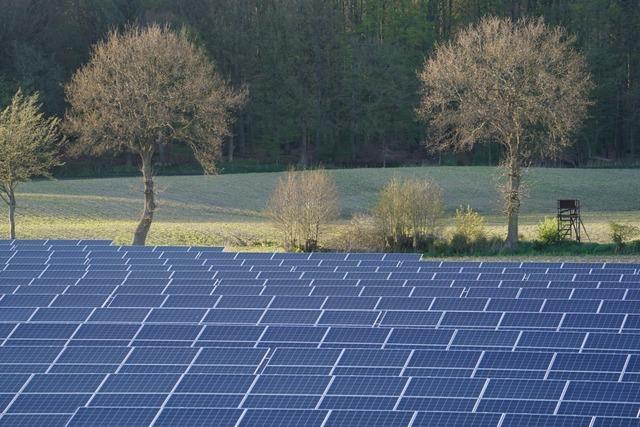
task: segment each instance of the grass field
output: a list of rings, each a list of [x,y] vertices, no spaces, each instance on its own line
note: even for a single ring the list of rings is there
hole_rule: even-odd
[[[213,176],[187,176],[157,177],[158,207],[148,242],[152,244],[203,244],[222,245],[245,250],[276,250],[277,234],[264,218],[262,211],[280,173],[251,173]],[[18,190],[17,230],[19,238],[108,238],[120,243],[129,242],[142,205],[142,184],[140,178],[107,178],[75,180],[40,181],[23,184]],[[523,203],[522,232],[527,238],[542,217],[555,215],[556,198],[581,198],[585,224],[593,241],[608,242],[606,224],[611,221],[640,225],[640,169],[542,169],[532,168],[525,175],[528,194]],[[501,200],[496,188],[498,170],[488,167],[416,167],[405,168],[331,170],[341,193],[343,222],[355,213],[368,211],[374,206],[379,189],[394,175],[413,177],[429,176],[441,184],[444,190],[446,209],[451,214],[458,205],[469,205],[486,216],[488,225],[496,233],[504,233],[504,219],[500,213]],[[7,224],[3,221],[0,225],[0,234],[7,235]],[[6,217],[6,206],[0,206],[0,215]]]

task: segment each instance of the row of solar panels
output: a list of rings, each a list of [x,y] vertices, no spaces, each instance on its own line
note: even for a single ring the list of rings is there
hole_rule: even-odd
[[[25,370],[17,369],[12,372],[25,382],[29,379],[28,373],[55,373],[62,374],[101,373],[105,374],[126,371],[133,373],[183,373],[189,366],[192,373],[225,374],[247,374],[332,375],[424,377],[443,377],[452,372],[458,377],[496,378],[492,373],[510,378],[530,379],[532,385],[548,379],[576,381],[582,379],[612,382],[628,382],[635,398],[640,397],[640,384],[627,380],[636,380],[640,374],[640,355],[605,353],[548,352],[453,349],[448,350],[420,349],[302,348],[281,347],[271,351],[267,348],[159,347],[112,346],[88,347],[70,345],[40,347],[0,346],[0,364],[5,368],[20,363],[25,365]],[[209,389],[210,393],[234,391]],[[24,391],[64,391],[60,390],[28,390]],[[5,393],[7,380],[5,376],[3,383]],[[16,391],[22,389],[22,385],[15,385]],[[69,392],[81,392],[70,387]],[[72,378],[83,378],[76,375],[68,375]],[[39,369],[30,372],[31,366]],[[598,396],[598,400],[608,400]]]
[[[100,239],[81,239],[77,240],[69,239],[0,239],[0,245],[27,246],[44,246],[48,245],[59,246],[74,246],[91,244],[98,245],[113,245],[112,240]]]
[[[640,301],[637,289],[635,295],[631,300],[599,299],[577,299],[491,298],[469,297],[456,298],[448,297],[392,297],[385,296],[340,298],[321,296],[251,295],[238,295],[219,293],[211,295],[179,295],[162,293],[163,287],[156,286],[157,293],[139,293],[138,288],[147,292],[150,287],[124,286],[114,289],[114,292],[100,294],[99,289],[93,294],[57,294],[58,288],[54,286],[24,286],[15,290],[27,289],[26,291],[0,295],[0,307],[121,307],[206,308],[211,310],[240,309],[267,311],[286,309],[310,313],[325,314],[334,310],[348,310],[355,316],[370,312],[374,318],[381,317],[383,313],[391,311],[416,312],[438,319],[443,312],[476,312],[480,314],[495,313],[568,313],[615,314],[640,314]],[[29,292],[30,288],[39,292]],[[370,287],[375,290],[380,287]]]
[[[215,281],[203,279],[104,279],[91,277],[78,279],[62,278],[47,279],[40,278],[32,279],[21,277],[19,278],[0,278],[0,285],[5,293],[12,293],[19,288],[24,293],[48,294],[63,293],[91,293],[104,294],[106,289],[111,289],[110,294],[116,288],[125,293],[127,288],[132,293],[160,293],[166,288],[170,294],[201,294],[206,293],[236,295],[317,295],[427,297],[467,296],[507,298],[544,298],[605,299],[622,299],[637,300],[638,282],[595,282],[511,281],[405,281],[344,281],[325,279],[303,280],[288,280],[276,279],[260,280],[224,279]],[[146,288],[148,292],[139,292]]]
[[[178,408],[164,405],[160,408],[98,407],[81,407],[72,415],[4,414],[0,420],[0,425],[90,426],[207,426],[225,427],[286,426],[324,427],[341,426],[357,427],[420,426],[436,426],[521,427],[525,426],[554,427],[635,427],[640,425],[637,419],[629,418],[531,414],[512,414],[457,412],[424,412],[369,410],[351,411],[347,410],[295,409],[276,410],[272,409],[234,409]],[[83,399],[77,399],[76,407]],[[57,402],[50,406],[60,406]]]
[[[114,264],[127,265],[131,264],[163,266],[235,266],[239,269],[261,269],[274,267],[286,267],[299,270],[306,268],[331,268],[379,269],[386,268],[395,271],[473,273],[519,273],[608,274],[632,274],[640,272],[640,264],[592,264],[578,265],[566,263],[505,263],[501,265],[476,263],[442,262],[419,261],[416,255],[409,255],[414,259],[401,259],[402,254],[387,254],[395,258],[382,261],[368,258],[370,254],[347,254],[348,259],[333,259],[331,254],[311,254],[309,259],[286,258],[287,253],[273,259],[250,258],[254,255],[250,253],[245,254],[224,252],[162,253],[152,257],[142,253],[133,252],[97,251],[84,252],[60,251],[56,252],[36,251],[0,251],[0,264],[35,264],[43,267],[53,264],[67,265]]]
[[[139,265],[135,263],[111,265],[104,269],[100,264],[50,265],[17,263],[4,265],[1,272],[7,277],[39,277],[33,272],[45,274],[45,277],[78,278],[83,277],[86,272],[91,270],[102,271],[103,277],[127,277],[129,271],[139,271],[138,275],[143,275],[147,278],[172,278],[176,271],[182,271],[184,276],[190,272],[203,278],[242,279],[323,279],[406,280],[467,280],[471,281],[494,280],[521,280],[533,281],[540,280],[606,282],[640,282],[640,275],[634,270],[616,270],[607,274],[587,272],[579,273],[558,273],[554,271],[543,273],[506,272],[502,273],[484,272],[421,271],[417,272],[406,269],[386,268],[348,267],[332,266],[328,268],[313,267],[309,268],[297,268],[288,266],[270,267],[248,267],[210,264],[206,263],[200,266],[185,265],[181,266],[167,265]],[[149,266],[154,271],[148,272]]]
[[[560,330],[535,328],[508,327],[496,330],[478,330],[451,325],[446,328],[420,327],[367,327],[328,325],[307,326],[254,324],[248,325],[231,325],[221,322],[202,325],[173,323],[168,325],[166,317],[155,322],[135,323],[118,321],[91,323],[55,322],[1,323],[0,332],[3,346],[29,345],[38,346],[59,345],[68,341],[74,345],[112,346],[133,343],[137,345],[170,347],[179,346],[211,346],[230,347],[247,346],[270,347],[288,346],[309,347],[345,347],[396,348],[422,348],[427,347],[443,349],[454,347],[480,347],[484,344],[486,348],[529,349],[598,352],[619,352],[640,353],[640,334],[599,331]],[[165,313],[155,313],[161,316]]]
[[[356,253],[257,253],[253,252],[237,253],[222,252],[224,248],[218,247],[183,247],[157,246],[113,246],[110,241],[94,240],[81,240],[71,241],[67,240],[19,241],[0,240],[0,259],[4,256],[26,257],[33,256],[50,257],[78,256],[80,252],[84,254],[113,255],[157,259],[161,257],[190,258],[202,254],[218,259],[228,259],[258,261],[280,260],[315,261],[329,260],[340,261],[366,260],[379,262],[400,261],[416,261],[420,259],[420,254]],[[526,264],[529,268],[559,268],[600,269],[624,267],[638,269],[640,264],[609,263],[603,262],[598,263],[554,262],[534,262]],[[450,262],[431,261],[420,264],[432,267],[471,267],[494,268],[516,268],[521,267],[526,263],[518,262],[476,262],[472,261]]]
[[[58,396],[60,404],[66,398],[73,396],[77,398],[72,406],[58,405],[44,408],[31,402],[28,406],[39,408],[36,412],[59,413],[72,413],[81,399],[80,405],[116,406],[117,393],[145,393],[133,407],[155,406],[152,394],[167,394],[173,390],[173,399],[181,399],[181,404],[172,406],[189,406],[229,408],[247,407],[242,396],[272,396],[271,401],[263,400],[263,405],[273,408],[341,409],[422,410],[496,412],[529,413],[533,412],[553,414],[565,403],[565,413],[580,415],[611,415],[635,417],[638,411],[639,384],[625,382],[509,379],[499,378],[454,378],[341,375],[302,375],[174,373],[117,373],[109,374],[7,374],[3,379],[2,388],[5,393],[22,393],[8,411],[21,413],[22,401],[39,397],[43,403],[48,395]],[[227,399],[204,399],[206,394],[223,394]],[[595,406],[588,408],[584,405],[570,405],[578,402],[594,402]],[[580,406],[580,413],[566,411],[570,406]],[[95,393],[102,402],[94,403],[92,397]],[[442,400],[430,403],[429,398]],[[112,405],[105,404],[110,396]],[[296,405],[293,394],[299,398]]]
[[[528,303],[516,301],[522,299],[603,300],[636,301],[640,299],[640,289],[631,289],[630,282],[600,283],[599,287],[579,287],[581,283],[574,283],[569,287],[552,282],[545,286],[520,287],[522,282],[489,287],[454,283],[447,286],[416,286],[409,284],[403,286],[362,284],[353,286],[319,280],[312,283],[270,280],[244,284],[242,280],[224,280],[214,283],[203,280],[174,280],[168,283],[159,283],[138,278],[125,281],[105,279],[55,279],[0,279],[0,293],[7,294],[66,295],[115,295],[119,294],[166,295],[181,295],[278,296],[282,297],[309,296],[308,304],[313,308],[373,309],[377,307],[379,298],[486,298],[513,299],[516,306]],[[420,302],[413,303],[407,299],[398,301],[406,302],[409,309]],[[329,298],[329,305],[320,303],[322,298]],[[335,305],[341,301],[345,302],[339,306]],[[310,307],[305,305],[299,308]]]
[[[392,279],[382,279],[367,273],[348,272],[344,273],[320,272],[305,272],[302,278],[294,278],[278,272],[264,272],[247,274],[234,271],[206,271],[174,270],[165,278],[165,272],[149,271],[148,276],[144,270],[125,271],[117,270],[31,270],[9,269],[0,272],[0,285],[23,285],[48,283],[52,285],[71,286],[77,283],[84,283],[92,285],[124,285],[129,284],[167,286],[206,286],[244,284],[248,287],[255,286],[329,286],[352,287],[381,286],[400,288],[425,287],[530,288],[614,288],[635,290],[640,283],[640,275],[624,276],[624,280],[606,281],[596,277],[579,280],[554,280],[551,276],[545,279],[539,278],[535,280],[491,279],[478,280],[458,279],[454,278],[451,273],[446,273],[447,278],[437,278],[431,279],[411,273],[391,273]]]
[[[448,298],[460,299],[460,307],[471,304],[484,311],[485,305],[502,304],[500,311],[550,311],[550,306],[545,309],[544,300],[563,300],[567,307],[587,304],[577,311],[592,312],[602,312],[599,304],[606,305],[607,312],[635,311],[635,304],[624,302],[640,300],[639,290],[626,287],[595,288],[543,287],[518,288],[514,287],[414,286],[347,286],[318,283],[311,285],[273,282],[266,285],[244,286],[236,281],[224,281],[217,285],[188,281],[156,285],[134,280],[120,285],[101,280],[84,279],[70,284],[59,281],[49,284],[45,281],[35,281],[30,284],[18,284],[20,280],[3,280],[0,284],[0,292],[12,296],[9,301],[20,301],[15,295],[49,295],[51,299],[57,295],[96,295],[136,294],[153,296],[155,302],[160,296],[185,297],[191,295],[195,305],[202,306],[198,301],[215,304],[215,296],[223,295],[229,297],[247,296],[246,304],[253,300],[267,300],[273,296],[281,297],[276,302],[286,301],[285,296],[292,302],[305,302],[299,309],[314,308],[368,309],[379,308],[378,303],[380,298],[408,304],[403,308],[425,310],[434,309],[429,299],[438,298],[438,304],[446,304],[446,300],[440,298]],[[330,297],[344,297],[344,305],[335,308],[335,303],[340,301]],[[579,300],[594,300],[598,303],[580,303]],[[323,302],[327,297],[332,305],[328,306]],[[266,307],[268,303],[260,304],[256,307]],[[210,297],[199,300],[199,296]],[[150,306],[161,306],[161,302]],[[256,308],[248,304],[246,308]],[[498,300],[490,303],[488,299]],[[297,296],[306,298],[293,299]]]

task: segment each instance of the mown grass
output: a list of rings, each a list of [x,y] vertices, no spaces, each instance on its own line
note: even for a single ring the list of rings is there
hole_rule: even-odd
[[[277,232],[266,220],[262,211],[281,173],[249,173],[212,176],[185,176],[157,177],[158,208],[149,238],[149,244],[220,245],[246,250],[277,250]],[[140,177],[41,181],[23,184],[18,190],[18,238],[108,238],[120,243],[129,242],[142,205],[142,185]],[[581,198],[585,225],[593,242],[609,242],[607,223],[613,221],[640,225],[640,169],[542,169],[532,168],[525,177],[528,194],[522,205],[521,232],[525,238],[531,238],[536,224],[546,216],[554,216],[557,198]],[[469,205],[485,215],[490,230],[497,234],[504,234],[504,219],[501,214],[501,198],[496,188],[498,169],[489,167],[412,167],[405,168],[331,170],[341,194],[342,220],[328,231],[335,234],[353,214],[370,210],[375,204],[379,190],[392,176],[419,177],[428,176],[440,183],[444,191],[446,209],[450,217],[459,205]],[[7,224],[4,220],[0,224],[0,236],[7,233]],[[0,209],[0,215],[7,216],[4,204]]]

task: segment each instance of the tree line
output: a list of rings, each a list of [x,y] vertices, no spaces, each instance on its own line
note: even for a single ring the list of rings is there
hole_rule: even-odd
[[[184,27],[193,41],[205,50],[223,76],[236,89],[247,88],[251,94],[223,142],[222,150],[225,160],[250,159],[266,164],[384,165],[423,162],[455,162],[461,164],[497,164],[505,149],[498,143],[485,144],[456,155],[430,153],[421,145],[430,125],[416,119],[415,110],[420,105],[418,72],[439,43],[449,41],[459,30],[487,15],[504,16],[511,18],[542,16],[549,25],[560,25],[576,36],[575,45],[585,56],[594,84],[587,120],[574,139],[575,145],[550,164],[585,165],[595,162],[636,162],[640,157],[640,37],[640,3],[634,0],[189,0],[171,1],[145,0],[0,0],[0,107],[6,106],[19,87],[27,94],[39,91],[46,113],[60,117],[68,107],[63,88],[75,71],[89,60],[92,45],[105,38],[111,29],[121,30],[132,23],[170,23],[175,29]],[[155,161],[164,164],[197,162],[184,145],[159,149]],[[101,165],[138,161],[127,154],[100,158]],[[91,165],[91,158],[82,160],[84,165]]]

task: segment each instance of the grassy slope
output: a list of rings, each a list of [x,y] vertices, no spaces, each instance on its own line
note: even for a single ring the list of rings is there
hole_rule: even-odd
[[[158,177],[159,207],[150,237],[150,243],[194,244],[221,244],[267,248],[274,247],[275,232],[264,220],[261,213],[280,173],[253,173],[209,176]],[[105,179],[42,181],[28,183],[19,188],[18,203],[18,232],[20,237],[93,237],[112,238],[121,242],[128,241],[141,207],[142,187],[140,178],[111,178]],[[533,225],[546,215],[554,215],[556,198],[581,198],[587,227],[594,240],[606,241],[606,223],[611,220],[640,224],[640,203],[638,197],[640,186],[640,169],[602,170],[568,169],[531,169],[526,176],[528,195],[523,204],[523,233],[530,234]],[[369,210],[375,203],[379,189],[394,175],[417,177],[430,176],[441,184],[444,190],[447,210],[451,212],[459,205],[468,204],[486,215],[489,224],[501,233],[503,220],[500,214],[500,195],[496,192],[497,169],[487,167],[423,167],[419,168],[332,170],[342,196],[343,215],[346,219],[354,213]],[[0,225],[0,234],[6,234],[7,225],[3,221]],[[0,215],[6,216],[6,208],[2,205]]]

